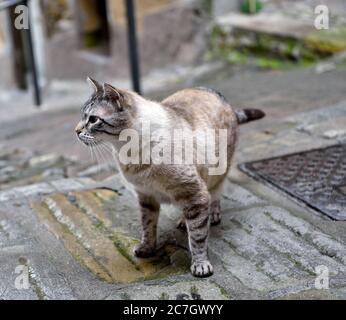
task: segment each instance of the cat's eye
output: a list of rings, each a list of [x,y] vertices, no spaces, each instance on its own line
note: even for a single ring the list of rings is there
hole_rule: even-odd
[[[88,123],[93,124],[95,124],[98,120],[99,118],[96,116],[89,116]]]

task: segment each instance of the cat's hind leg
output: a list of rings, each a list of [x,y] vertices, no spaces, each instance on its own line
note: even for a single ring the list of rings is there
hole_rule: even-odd
[[[210,225],[213,226],[217,225],[221,223],[221,210],[220,199],[222,195],[222,190],[223,192],[226,176],[225,174],[224,176],[219,179],[218,183],[209,190],[210,198],[210,210],[209,208],[210,216]],[[186,218],[184,214],[183,215],[177,222],[176,227],[181,230],[185,231],[187,230],[186,223]]]
[[[210,222],[211,226],[215,226],[221,223],[221,219],[222,215],[221,214],[221,210],[220,199],[213,199],[210,206]],[[185,216],[182,216],[178,221],[176,227],[181,230],[185,231],[187,230],[186,225],[186,221]]]
[[[211,201],[210,211],[211,223],[212,227],[213,226],[217,225],[221,223],[221,211],[220,200],[218,199]]]
[[[211,190],[210,189],[211,199],[210,212],[211,222],[212,227],[221,223],[221,209],[220,200],[222,196],[222,192],[224,187],[225,179],[223,179],[217,186]]]
[[[136,257],[142,258],[146,258],[155,255],[156,250],[157,232],[157,226],[159,215],[160,208],[160,204],[152,197],[138,194],[138,198],[140,207],[141,214],[142,232],[141,242],[134,249],[134,253]]]

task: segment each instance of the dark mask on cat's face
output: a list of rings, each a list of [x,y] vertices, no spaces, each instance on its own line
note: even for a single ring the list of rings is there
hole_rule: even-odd
[[[88,101],[84,105],[81,110],[81,115],[82,119],[78,124],[75,130],[78,137],[83,143],[89,146],[93,146],[103,141],[112,141],[112,139],[117,138],[122,130],[129,128],[131,124],[132,115],[131,114],[131,98],[128,92],[119,90],[108,84],[104,84],[103,86],[96,81],[88,77],[88,81],[94,89],[94,92]]]

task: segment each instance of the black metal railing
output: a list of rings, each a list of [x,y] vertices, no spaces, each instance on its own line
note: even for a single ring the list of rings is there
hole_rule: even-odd
[[[31,75],[31,80],[33,85],[34,97],[34,102],[36,106],[41,106],[41,91],[40,91],[38,75],[35,57],[33,44],[33,40],[30,25],[31,25],[30,18],[30,14],[28,17],[28,26],[29,26],[27,30],[23,29],[24,33],[22,34],[24,35],[23,39],[27,48],[26,57],[26,61],[28,69]],[[5,0],[0,3],[0,10],[10,9],[15,6],[19,5],[23,5],[27,6],[29,0]]]
[[[126,2],[127,13],[128,31],[129,56],[130,60],[131,74],[133,86],[134,91],[141,93],[140,77],[140,71],[138,53],[136,33],[136,26],[135,11],[134,4],[133,0],[125,0]]]

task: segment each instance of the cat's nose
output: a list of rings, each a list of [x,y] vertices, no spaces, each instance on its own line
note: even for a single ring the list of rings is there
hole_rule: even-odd
[[[75,129],[76,134],[79,135],[82,131],[84,127],[83,123],[81,122],[79,122]]]

